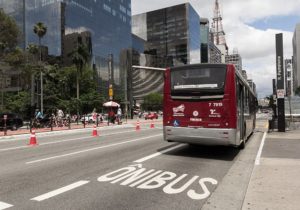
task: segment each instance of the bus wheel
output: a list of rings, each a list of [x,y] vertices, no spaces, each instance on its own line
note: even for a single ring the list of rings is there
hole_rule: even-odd
[[[240,145],[239,144],[239,149],[243,150],[245,147],[246,141],[243,137],[243,139]]]

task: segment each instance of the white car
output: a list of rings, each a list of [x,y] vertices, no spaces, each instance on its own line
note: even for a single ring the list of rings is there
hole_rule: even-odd
[[[93,116],[93,114],[89,114],[85,115],[85,116],[81,118],[81,122],[84,123],[82,122],[91,123],[95,123],[96,121],[96,117]]]

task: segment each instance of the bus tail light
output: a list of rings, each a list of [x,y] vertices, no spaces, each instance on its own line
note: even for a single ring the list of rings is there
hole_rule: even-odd
[[[170,115],[167,119],[167,124],[170,124],[172,119],[172,117]]]

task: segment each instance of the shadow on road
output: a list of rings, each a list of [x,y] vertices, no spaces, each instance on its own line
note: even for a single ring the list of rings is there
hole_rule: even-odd
[[[164,155],[171,155],[175,156],[192,157],[196,158],[213,159],[218,160],[231,161],[237,156],[240,151],[238,148],[223,146],[213,146],[193,145],[189,145],[187,144],[184,146],[168,152],[164,153]],[[172,145],[162,148],[158,149],[158,152],[162,151],[175,146],[179,144],[172,144]]]

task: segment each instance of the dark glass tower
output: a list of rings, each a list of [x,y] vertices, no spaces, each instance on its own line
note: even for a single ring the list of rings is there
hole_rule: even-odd
[[[133,34],[146,41],[144,52],[146,54],[156,55],[165,59],[165,66],[173,66],[196,63],[200,63],[200,17],[189,3],[187,3],[153,11],[146,13],[133,16]]]
[[[66,65],[70,64],[70,60],[67,55],[70,52],[76,47],[78,43],[83,43],[87,45],[92,55],[90,64],[96,72],[98,84],[98,91],[108,99],[108,85],[113,83],[114,95],[122,100],[127,100],[125,91],[127,90],[126,78],[128,65],[123,64],[127,61],[128,52],[126,53],[131,47],[132,43],[131,38],[131,0],[35,0],[0,0],[0,7],[7,13],[14,17],[24,32],[22,46],[26,46],[31,43],[38,44],[38,39],[37,35],[33,33],[33,27],[38,22],[43,22],[47,27],[47,32],[42,41],[42,45],[48,48],[49,55],[60,58],[61,62]],[[109,71],[108,67],[109,63],[113,64]]]
[[[135,101],[141,102],[145,96],[152,92],[157,92],[162,93],[163,85],[163,71],[159,70],[143,68],[144,67],[156,67],[165,68],[169,66],[175,66],[196,63],[200,63],[201,59],[200,54],[201,50],[200,39],[200,17],[189,3],[186,3],[137,15],[133,16],[132,33],[133,31],[133,65],[140,66],[140,68],[134,68],[131,73],[133,78],[132,85],[132,96]]]

